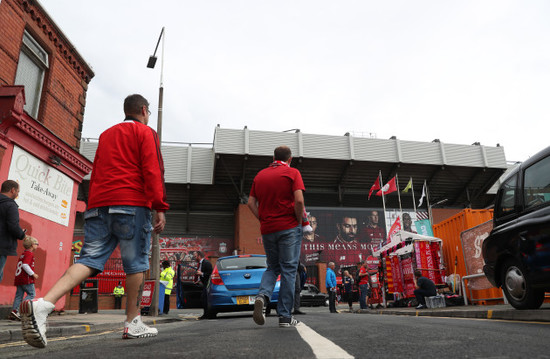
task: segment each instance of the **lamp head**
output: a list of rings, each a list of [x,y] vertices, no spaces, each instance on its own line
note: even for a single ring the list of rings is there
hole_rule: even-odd
[[[147,68],[154,68],[157,60],[157,57],[153,56],[150,56],[147,64]]]

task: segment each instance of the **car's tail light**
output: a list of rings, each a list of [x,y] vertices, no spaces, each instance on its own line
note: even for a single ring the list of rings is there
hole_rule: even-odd
[[[277,278],[277,281],[280,281],[281,280],[281,276],[280,274]]]
[[[211,283],[214,285],[224,285],[224,283],[219,273],[217,266],[214,269],[214,270],[211,275]]]

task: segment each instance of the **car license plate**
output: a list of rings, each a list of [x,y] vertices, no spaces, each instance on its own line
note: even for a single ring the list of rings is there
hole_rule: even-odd
[[[245,305],[254,304],[255,298],[254,296],[237,296],[237,305]]]

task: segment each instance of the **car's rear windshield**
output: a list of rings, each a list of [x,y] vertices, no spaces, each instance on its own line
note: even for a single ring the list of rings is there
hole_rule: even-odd
[[[266,261],[266,257],[241,257],[239,258],[229,258],[217,261],[218,270],[236,270],[267,268]]]

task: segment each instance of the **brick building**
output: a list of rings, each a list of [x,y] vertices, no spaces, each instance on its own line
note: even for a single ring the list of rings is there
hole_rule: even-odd
[[[0,182],[9,179],[17,180],[20,185],[19,205],[21,226],[40,241],[40,248],[36,254],[36,270],[40,277],[36,284],[37,296],[43,295],[42,288],[48,288],[66,269],[70,263],[71,249],[76,213],[85,210],[85,203],[77,200],[78,187],[84,176],[91,171],[91,162],[79,154],[87,87],[94,73],[60,29],[37,1],[29,0],[0,0],[0,104]],[[4,279],[0,286],[0,304],[10,304],[14,296],[13,280],[16,261],[16,257],[9,257],[6,265]],[[64,306],[64,299],[57,305]],[[21,244],[17,252],[22,250]]]

